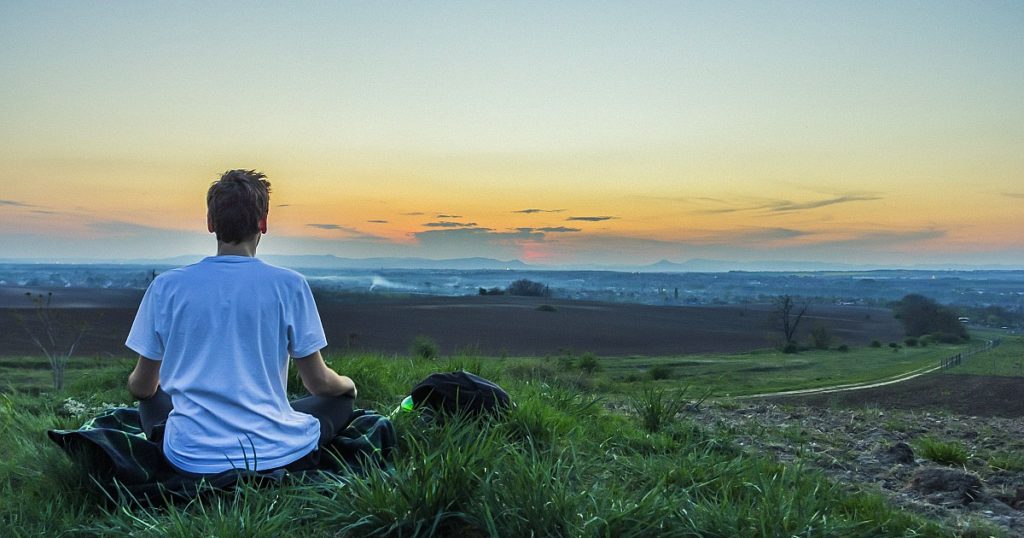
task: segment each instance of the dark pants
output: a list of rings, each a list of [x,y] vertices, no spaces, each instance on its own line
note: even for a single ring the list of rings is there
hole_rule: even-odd
[[[347,426],[353,413],[354,398],[349,395],[330,397],[312,395],[288,402],[294,410],[314,416],[320,422],[320,436],[317,447],[314,451],[283,467],[290,471],[296,471],[316,468],[319,462],[319,449],[325,446]],[[157,391],[152,397],[139,401],[140,422],[147,438],[154,440],[154,434],[162,438],[162,430],[173,407],[170,396],[159,387]]]

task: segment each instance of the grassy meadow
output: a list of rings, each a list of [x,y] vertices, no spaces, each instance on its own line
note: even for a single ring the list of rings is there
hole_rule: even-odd
[[[337,477],[319,485],[294,484],[258,489],[248,486],[188,503],[151,508],[107,504],[91,490],[89,479],[44,435],[46,429],[75,427],[107,405],[132,404],[124,386],[132,360],[76,358],[68,372],[68,387],[58,394],[49,391],[49,373],[42,358],[4,358],[0,363],[0,519],[5,535],[273,536],[310,535],[373,536],[895,536],[951,536],[952,530],[889,506],[879,494],[852,490],[798,464],[786,466],[744,449],[727,427],[699,421],[700,414],[684,412],[685,405],[706,392],[715,397],[880,379],[935,362],[954,348],[934,346],[896,351],[873,348],[791,354],[761,352],[734,356],[614,359],[574,356],[541,359],[461,357],[434,359],[364,355],[328,357],[333,368],[355,379],[361,391],[358,405],[388,413],[417,382],[431,372],[464,368],[496,381],[506,389],[518,406],[502,419],[450,421],[441,426],[424,426],[408,413],[395,418],[400,444],[393,474]],[[293,377],[289,389],[301,393],[299,381]],[[684,400],[678,395],[688,385]]]
[[[986,333],[979,332],[977,336],[990,339],[999,339],[999,344],[991,350],[963,362],[959,365],[949,370],[950,373],[995,376],[1024,377],[1024,336],[1010,336],[994,332]]]
[[[703,355],[680,357],[604,359],[598,361],[615,390],[629,393],[636,383],[651,381],[656,386],[671,389],[689,385],[689,390],[709,394],[713,397],[725,397],[804,389],[833,385],[861,383],[879,381],[938,364],[940,360],[958,352],[964,346],[946,345],[932,345],[925,347],[901,347],[895,351],[888,347],[874,348],[870,347],[852,348],[847,351],[829,350],[811,350],[790,354],[772,349],[732,355]]]

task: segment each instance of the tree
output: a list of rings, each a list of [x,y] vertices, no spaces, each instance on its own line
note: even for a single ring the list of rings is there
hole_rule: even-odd
[[[53,380],[53,386],[55,390],[60,390],[64,387],[65,372],[67,364],[89,326],[84,322],[74,324],[52,306],[53,293],[49,291],[46,295],[27,292],[24,294],[32,301],[34,308],[33,316],[30,322],[23,320],[25,329],[33,343],[44,353],[50,364]]]
[[[795,334],[800,322],[807,310],[809,304],[805,303],[798,305],[791,295],[781,295],[775,301],[775,313],[779,322],[780,327],[784,334],[786,344],[791,343],[795,341]]]
[[[817,324],[812,327],[810,335],[813,344],[815,348],[825,350],[823,349],[828,349],[832,341],[832,337],[826,327],[820,324]]]
[[[518,296],[550,297],[551,293],[549,287],[542,283],[533,281],[526,279],[521,279],[513,282],[508,287],[507,292],[509,295]]]
[[[927,334],[941,335],[945,340],[956,341],[965,340],[969,338],[966,327],[959,321],[958,314],[954,311],[937,303],[931,299],[918,294],[908,294],[899,301],[893,304],[894,316],[902,321],[908,337],[920,337]]]

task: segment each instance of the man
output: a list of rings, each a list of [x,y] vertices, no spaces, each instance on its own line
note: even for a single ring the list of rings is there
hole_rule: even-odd
[[[139,354],[137,365],[127,381],[130,394],[139,399],[142,424],[148,438],[161,441],[166,458],[180,473],[194,477],[238,469],[263,470],[282,468],[294,471],[314,468],[319,464],[320,449],[347,425],[356,393],[354,382],[327,367],[319,351],[327,344],[314,300],[306,280],[296,272],[267,264],[254,257],[261,235],[267,232],[270,185],[264,174],[251,170],[230,170],[210,186],[207,196],[208,230],[217,235],[217,255],[159,275],[147,289],[125,345]],[[302,382],[312,395],[290,403],[286,396],[288,358],[293,358]]]

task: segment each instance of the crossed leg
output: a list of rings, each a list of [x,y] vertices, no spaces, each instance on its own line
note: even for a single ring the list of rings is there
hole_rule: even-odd
[[[354,398],[348,395],[329,397],[312,395],[296,400],[290,401],[292,408],[297,411],[311,415],[317,418],[320,423],[320,437],[317,447],[323,447],[342,431],[349,424],[353,411]],[[162,429],[173,407],[171,398],[161,387],[152,397],[140,401],[139,406],[141,424],[147,438],[153,439],[155,433]]]

